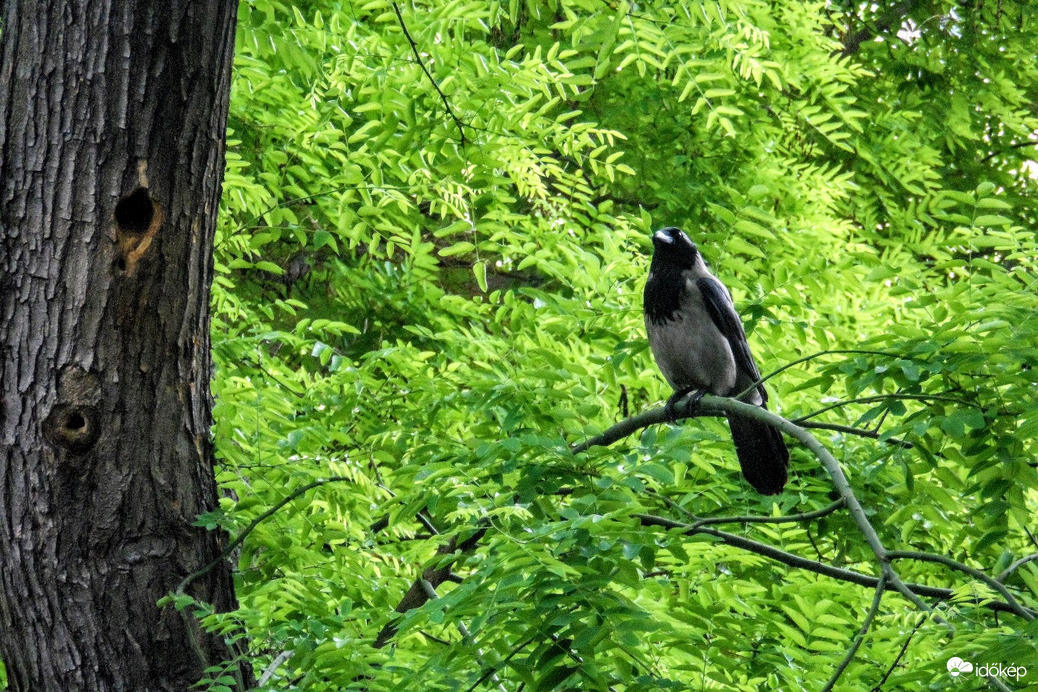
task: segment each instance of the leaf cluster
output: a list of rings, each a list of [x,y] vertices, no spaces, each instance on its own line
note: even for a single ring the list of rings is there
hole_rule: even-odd
[[[1032,140],[1038,124],[1032,3],[878,3],[759,1],[612,3],[590,0],[285,2],[249,0],[241,5],[213,301],[215,440],[220,458],[221,510],[201,522],[248,534],[235,555],[240,611],[207,622],[246,634],[264,689],[821,689],[844,657],[873,599],[870,591],[702,535],[642,525],[639,513],[679,519],[797,515],[831,505],[832,482],[807,450],[794,447],[791,486],[776,499],[757,497],[741,480],[724,422],[710,419],[650,427],[614,446],[573,455],[569,447],[668,397],[643,340],[640,300],[651,230],[669,224],[688,229],[734,295],[764,373],[791,364],[767,382],[775,412],[821,428],[885,546],[950,556],[995,577],[1035,550],[1038,309]],[[983,608],[990,588],[940,564],[899,559],[905,580],[955,589],[958,598],[934,604],[957,635],[895,593],[886,595],[839,689],[946,685],[946,659],[1038,665],[1033,624]],[[872,574],[875,556],[842,509],[804,522],[737,522],[728,530],[793,555]],[[1038,604],[1038,561],[1009,571],[1004,582],[1025,605]],[[253,527],[253,519],[288,498],[286,505]]]

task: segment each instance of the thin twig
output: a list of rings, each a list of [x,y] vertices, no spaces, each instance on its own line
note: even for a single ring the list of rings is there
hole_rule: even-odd
[[[853,659],[865,637],[875,616],[877,615],[886,583],[885,576],[881,576],[877,585],[873,601],[859,632],[856,636],[849,650],[823,689],[823,692],[830,692]]]
[[[917,632],[926,620],[926,616],[922,616],[906,639],[894,661],[884,674],[880,681],[870,692],[879,692],[882,687],[903,658],[912,639]]]
[[[799,425],[808,420],[831,410],[845,406],[857,404],[872,403],[900,400],[908,400],[929,402],[934,401],[941,401],[958,404],[962,406],[975,409],[980,408],[977,404],[963,399],[937,394],[933,395],[923,394],[885,394],[838,401],[793,420],[794,423]]]
[[[427,516],[423,509],[416,514],[416,520],[424,526],[431,535],[439,535],[440,533],[433,524],[431,518]]]
[[[466,644],[475,648],[476,652],[476,660],[481,666],[484,665],[483,660],[483,651],[476,644],[470,630],[464,622],[459,621],[455,624]],[[434,587],[427,579],[421,579],[421,585],[424,592],[430,600],[438,600],[439,596]],[[490,678],[503,692],[507,692],[496,673],[491,673]]]
[[[1034,553],[1021,558],[1014,562],[995,578],[996,581],[1002,583],[1014,572],[1025,564],[1038,559],[1038,553]]]
[[[846,355],[850,354],[883,356],[898,359],[903,359],[904,355],[891,352],[861,349],[834,349],[816,352],[787,363],[765,375],[732,398],[740,399],[760,385],[788,369],[805,362],[827,355]]]
[[[814,550],[819,561],[823,560],[824,556],[818,546],[810,530],[810,527],[805,527],[804,532],[808,539],[811,545]]]
[[[725,517],[712,517],[698,518],[693,522],[692,527],[697,528],[707,525],[731,523],[793,523],[813,520],[831,514],[844,505],[844,500],[840,498],[826,507],[816,510],[795,515],[783,516],[757,516],[753,515]]]
[[[878,577],[812,560],[739,535],[707,527],[693,528],[693,525],[654,515],[637,513],[630,515],[646,526],[657,526],[669,529],[680,529],[687,535],[703,534],[713,536],[726,544],[776,561],[786,565],[857,585],[873,588],[877,586],[881,577]],[[908,582],[905,586],[916,595],[946,601],[958,598],[956,592],[952,589]],[[982,599],[976,596],[971,602],[997,612],[1016,613],[1008,603],[992,599]]]
[[[204,575],[228,557],[259,524],[274,514],[290,502],[314,488],[333,482],[352,481],[349,477],[334,476],[316,481],[301,487],[289,494],[277,503],[257,517],[221,552],[219,556],[203,567],[188,575],[179,583],[175,590],[176,594],[182,594],[189,585],[196,579]]]
[[[539,630],[531,637],[510,651],[508,655],[504,657],[498,665],[489,668],[481,674],[481,675],[465,692],[473,692],[483,682],[500,669],[500,665],[505,664],[521,651],[532,643],[540,636],[541,632]]]
[[[981,571],[944,555],[919,551],[912,551],[900,550],[898,551],[888,551],[887,556],[889,560],[900,559],[907,559],[938,563],[969,575],[983,582],[991,588],[999,593],[1012,608],[1014,613],[1030,621],[1035,620],[1035,614],[1030,610],[1021,606],[1001,582]]]
[[[422,59],[416,43],[410,34],[402,16],[399,6],[394,0],[391,4],[395,12],[405,37],[409,43],[416,61],[429,80],[440,97],[448,114],[459,129],[461,146],[464,147],[466,143],[465,132],[462,122],[453,110],[448,99],[433,76],[428,69]]]
[[[877,430],[868,430],[840,424],[801,420],[797,424],[806,429],[816,429],[833,431],[867,438],[880,440],[886,443],[908,449],[914,448],[914,444],[898,438],[891,437],[883,438],[882,433]]]
[[[713,517],[699,517],[674,500],[648,487],[644,491],[653,496],[664,501],[670,507],[678,511],[689,518],[693,522],[692,526],[697,528],[704,525],[736,523],[794,523],[808,521],[826,516],[833,513],[844,504],[842,497],[824,508],[793,515],[774,516],[754,515],[721,516]]]
[[[1021,148],[1034,147],[1038,147],[1038,141],[1028,140],[1029,141],[1017,142],[1006,145],[1000,150],[992,152],[981,159],[980,162],[984,163],[998,155],[1007,153],[1007,150]]]

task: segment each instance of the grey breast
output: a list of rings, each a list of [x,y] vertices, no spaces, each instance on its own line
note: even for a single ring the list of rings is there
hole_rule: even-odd
[[[722,396],[731,394],[736,382],[736,367],[734,357],[728,341],[714,323],[706,309],[699,290],[693,281],[687,279],[680,309],[669,319],[656,323],[646,318],[646,328],[652,352],[661,371],[673,388],[677,390],[689,387],[703,388],[713,394]]]

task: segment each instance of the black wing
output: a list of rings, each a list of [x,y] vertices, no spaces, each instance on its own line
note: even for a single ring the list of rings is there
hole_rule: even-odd
[[[734,356],[737,371],[742,377],[737,376],[737,389],[746,387],[750,383],[760,379],[760,374],[752,356],[741,321],[724,286],[713,277],[702,277],[696,280],[696,284],[703,298],[703,302],[712,321],[729,343]],[[765,387],[761,385],[757,389],[764,403],[768,400]]]

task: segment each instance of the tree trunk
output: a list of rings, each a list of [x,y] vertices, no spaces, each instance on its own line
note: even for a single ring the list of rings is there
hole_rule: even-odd
[[[210,666],[235,658],[223,639],[200,630],[193,618],[155,604],[189,574],[218,557],[225,536],[192,525],[197,515],[217,508],[211,440],[209,309],[213,238],[221,186],[236,7],[235,1],[6,0],[0,32],[0,367],[0,651],[13,690],[186,690]],[[236,606],[229,564],[223,562],[193,582],[186,593],[225,612]],[[251,682],[247,663],[228,664],[244,685]]]

